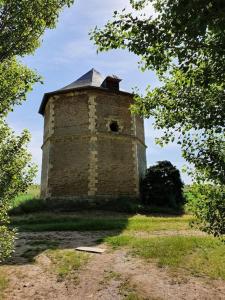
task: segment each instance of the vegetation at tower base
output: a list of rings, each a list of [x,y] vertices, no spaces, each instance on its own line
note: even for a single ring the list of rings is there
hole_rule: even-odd
[[[40,38],[46,29],[55,27],[60,12],[65,5],[69,6],[74,2],[71,0],[55,0],[51,1],[43,0],[38,1],[18,0],[0,0],[0,261],[9,256],[13,249],[14,231],[9,229],[9,220],[7,213],[10,207],[10,201],[21,192],[24,192],[31,183],[35,173],[36,167],[30,163],[31,157],[27,151],[27,144],[29,140],[29,133],[25,130],[20,136],[16,136],[13,132],[7,125],[4,120],[8,113],[13,110],[13,106],[22,103],[26,98],[27,93],[32,89],[33,84],[40,81],[40,76],[18,61],[18,57],[33,53],[40,44]]]
[[[141,183],[142,197],[144,204],[152,206],[163,207],[167,207],[176,209],[180,210],[184,203],[184,199],[182,189],[183,191],[183,183],[181,179],[179,170],[168,161],[159,161],[157,164],[148,168],[145,177]]]
[[[121,48],[127,49],[140,57],[142,69],[148,69],[155,70],[161,81],[161,86],[153,89],[147,87],[146,96],[137,95],[133,111],[145,117],[153,117],[155,129],[162,129],[163,135],[156,141],[162,146],[175,141],[180,144],[184,158],[195,167],[195,173],[189,171],[198,182],[210,182],[218,187],[217,197],[222,198],[218,193],[224,190],[225,180],[225,54],[225,5],[224,1],[200,0],[179,1],[162,0],[146,0],[140,1],[130,0],[135,12],[115,12],[113,20],[108,22],[103,29],[95,28],[91,34],[92,38],[98,46],[99,51]],[[148,17],[143,11],[149,4],[154,7],[156,14]],[[224,208],[218,205],[218,211]],[[208,198],[209,202],[214,200]]]

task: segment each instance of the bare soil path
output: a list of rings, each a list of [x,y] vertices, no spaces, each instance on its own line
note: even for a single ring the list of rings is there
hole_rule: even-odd
[[[71,280],[60,280],[51,270],[51,261],[42,249],[38,248],[36,252],[31,253],[35,259],[33,263],[29,261],[33,257],[28,258],[22,254],[26,253],[31,242],[44,240],[50,242],[59,241],[58,247],[62,249],[73,249],[78,246],[91,246],[96,245],[96,240],[116,232],[48,232],[46,233],[21,233],[17,245],[17,249],[13,258],[9,264],[0,268],[9,276],[9,285],[5,293],[4,299],[9,300],[46,300],[50,299],[61,300],[84,300],[88,299],[99,300],[122,300],[131,295],[138,295],[140,298],[126,298],[129,299],[161,299],[166,300],[172,299],[176,300],[180,299],[195,300],[221,300],[225,299],[225,283],[221,280],[212,280],[202,277],[193,277],[182,270],[173,273],[170,269],[157,267],[155,263],[147,263],[130,256],[126,250],[118,250],[114,251],[108,248],[104,254],[91,254],[89,262],[82,268],[78,272],[78,279]]]

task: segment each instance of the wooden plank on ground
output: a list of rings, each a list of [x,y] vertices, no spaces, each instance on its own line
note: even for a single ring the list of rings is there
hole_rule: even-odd
[[[93,253],[97,253],[101,254],[105,252],[105,249],[100,248],[96,247],[77,247],[76,250],[79,251],[89,252]]]

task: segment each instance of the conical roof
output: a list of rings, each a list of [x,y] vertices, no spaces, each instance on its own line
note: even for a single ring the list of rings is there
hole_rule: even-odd
[[[92,86],[97,87],[101,87],[102,83],[103,83],[104,79],[100,73],[96,70],[93,67],[92,69],[82,76],[75,81],[70,84],[66,86],[59,90],[64,90],[76,88],[83,87]]]
[[[124,94],[128,95],[132,95],[132,94],[122,91],[119,90],[119,82],[122,80],[117,77],[116,75],[108,76],[105,78],[96,70],[93,67],[92,69],[70,84],[58,90],[52,92],[46,93],[45,93],[40,106],[39,111],[40,114],[44,115],[44,110],[50,96],[67,93],[68,91],[75,90],[85,90],[96,89],[98,90],[111,92],[116,93]]]

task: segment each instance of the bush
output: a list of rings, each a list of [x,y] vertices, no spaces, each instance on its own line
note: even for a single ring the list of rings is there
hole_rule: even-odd
[[[197,221],[194,223],[202,230],[208,233],[218,237],[223,237],[225,234],[225,185],[217,185],[203,184],[205,185],[194,184],[189,192],[193,195],[191,196],[187,204],[187,209],[196,215]]]
[[[159,161],[157,164],[147,169],[146,175],[141,184],[142,201],[147,205],[163,207],[167,207],[176,208],[176,209],[181,208],[184,203],[184,199],[182,191],[183,187],[183,183],[181,179],[179,170],[168,161]]]
[[[9,221],[8,212],[12,204],[12,200],[19,194],[25,192],[27,188],[31,183],[36,171],[36,167],[31,162],[31,156],[27,150],[27,144],[30,138],[29,134],[26,130],[19,136],[15,135],[13,131],[8,126],[8,125],[0,119],[0,262],[8,258],[13,251],[14,243],[14,231],[9,228]]]
[[[13,252],[15,232],[14,230],[10,230],[7,226],[0,226],[0,263],[10,256],[12,253]]]

